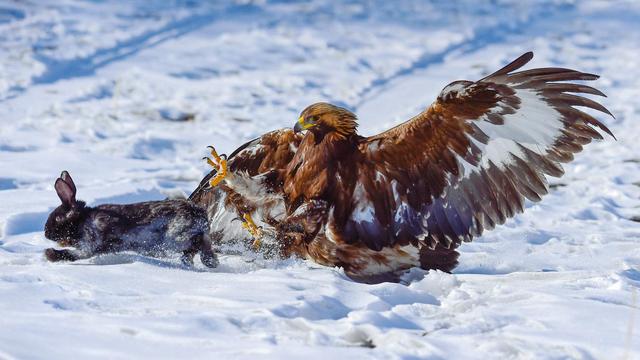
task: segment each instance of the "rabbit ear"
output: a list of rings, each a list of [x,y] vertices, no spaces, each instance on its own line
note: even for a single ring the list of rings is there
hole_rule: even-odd
[[[64,182],[68,184],[71,189],[73,193],[74,198],[75,198],[76,192],[77,190],[74,182],[69,173],[65,170],[64,172],[63,170],[60,176],[60,177]]]
[[[73,205],[76,201],[75,197],[75,193],[69,184],[61,178],[58,178],[55,183],[54,187],[62,203],[69,206]]]

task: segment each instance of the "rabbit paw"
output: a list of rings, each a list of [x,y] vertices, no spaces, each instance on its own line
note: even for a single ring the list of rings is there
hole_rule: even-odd
[[[189,267],[193,266],[193,258],[195,254],[195,252],[191,251],[185,251],[181,257],[181,263],[185,266]]]
[[[212,268],[214,268],[218,266],[219,262],[216,255],[213,253],[206,253],[202,252],[200,255],[201,262],[207,267]]]
[[[44,254],[47,259],[48,260],[52,262],[65,261],[73,261],[77,260],[78,257],[70,251],[68,250],[57,250],[53,248],[49,248],[45,250]]]

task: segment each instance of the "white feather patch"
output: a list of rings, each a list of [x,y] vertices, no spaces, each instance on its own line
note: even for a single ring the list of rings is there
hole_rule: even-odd
[[[358,200],[358,204],[356,208],[352,211],[351,218],[356,222],[360,222],[373,223],[375,216],[373,208],[373,204],[367,201],[367,197],[365,193],[364,187],[361,182],[358,182],[354,190],[353,198]]]
[[[492,163],[501,168],[513,162],[515,157],[520,157],[524,155],[519,145],[541,155],[545,155],[551,146],[559,136],[563,127],[562,115],[549,104],[545,100],[541,95],[531,89],[518,89],[515,93],[521,101],[520,106],[516,113],[502,116],[505,122],[501,125],[490,123],[485,116],[475,123],[489,138],[488,144],[483,144],[471,138],[472,142],[481,150],[482,156],[478,166],[474,166],[458,155],[457,158],[464,172],[464,177],[469,177],[472,172],[479,172],[480,168],[485,169]],[[498,114],[505,104],[498,103],[492,112]]]
[[[419,249],[411,245],[396,247],[390,247],[384,248],[380,251],[369,250],[369,249],[362,251],[361,258],[370,260],[366,261],[366,266],[361,270],[361,274],[368,275],[378,274],[406,269],[420,265],[420,258]],[[374,256],[383,256],[390,262],[386,263],[381,263],[374,261],[375,257]]]

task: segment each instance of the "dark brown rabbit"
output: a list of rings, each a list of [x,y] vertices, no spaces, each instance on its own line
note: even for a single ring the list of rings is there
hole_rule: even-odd
[[[207,215],[205,210],[186,200],[170,200],[146,202],[124,205],[115,205],[107,204],[94,207],[87,207],[85,202],[76,200],[76,187],[68,172],[64,170],[55,183],[55,188],[62,204],[50,214],[45,225],[45,237],[56,242],[61,246],[76,248],[72,250],[59,250],[51,248],[45,250],[45,255],[49,261],[73,261],[87,258],[100,254],[131,251],[151,256],[161,256],[171,252],[182,252],[182,262],[188,265],[192,264],[194,255],[199,252],[202,263],[209,267],[216,267],[218,262],[209,239]]]

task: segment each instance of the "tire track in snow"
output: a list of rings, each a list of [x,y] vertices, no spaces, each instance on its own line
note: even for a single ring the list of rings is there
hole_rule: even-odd
[[[425,69],[435,64],[439,64],[445,62],[447,57],[457,52],[464,54],[469,53],[492,44],[500,43],[508,37],[523,33],[535,23],[541,19],[547,19],[552,16],[556,18],[564,16],[568,12],[575,8],[570,5],[560,5],[556,8],[544,8],[528,16],[526,20],[513,23],[509,23],[503,22],[487,28],[475,29],[473,36],[458,43],[454,43],[442,51],[436,53],[426,52],[408,67],[401,69],[389,76],[375,80],[366,88],[361,91],[359,95],[360,100],[351,107],[357,113],[361,107],[385,91],[392,83],[401,78],[408,76]]]
[[[93,75],[96,70],[113,62],[126,58],[143,50],[160,44],[168,40],[177,38],[189,33],[211,23],[217,17],[213,14],[201,14],[192,16],[176,21],[172,22],[160,28],[129,39],[125,41],[120,42],[114,47],[101,49],[89,56],[62,61],[55,60],[44,56],[36,56],[37,60],[46,64],[47,68],[45,73],[32,79],[32,85],[53,83],[59,80]]]
[[[242,22],[242,18],[251,18],[262,11],[259,7],[248,5],[238,5],[222,10],[192,15],[169,23],[155,30],[144,33],[117,43],[114,47],[99,49],[89,56],[60,61],[43,56],[37,56],[36,60],[43,62],[47,67],[46,71],[41,75],[32,79],[32,85],[49,84],[60,80],[93,75],[99,69],[111,63],[125,59],[146,49],[154,47],[167,41],[179,38],[211,24],[218,20],[229,20],[230,17],[234,17],[235,21]]]

